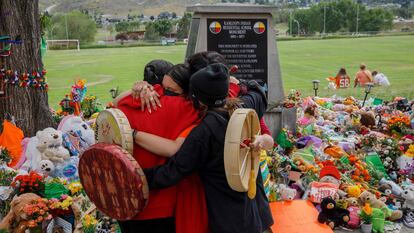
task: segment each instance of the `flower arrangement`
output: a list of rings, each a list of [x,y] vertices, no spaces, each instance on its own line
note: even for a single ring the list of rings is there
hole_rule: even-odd
[[[12,184],[13,180],[13,179],[17,174],[17,172],[13,171],[9,171],[5,169],[0,169],[0,186],[10,186]]]
[[[382,159],[388,157],[395,161],[395,159],[401,155],[401,153],[398,143],[395,139],[391,138],[385,138],[381,140],[380,140],[375,149]]]
[[[413,144],[411,145],[410,145],[408,149],[405,153],[405,155],[409,156],[410,157],[414,157],[414,144]]]
[[[72,205],[73,201],[72,197],[71,197],[67,195],[62,195],[60,199],[53,198],[49,200],[50,208],[52,209],[56,209],[69,210],[69,207]]]
[[[43,198],[39,198],[39,199],[34,202],[34,203],[27,205],[24,207],[24,211],[27,216],[27,227],[31,228],[35,228],[41,225],[43,221],[52,219],[52,215],[49,212],[50,209],[48,205],[48,200]]]
[[[85,215],[84,219],[82,221],[83,232],[86,233],[94,233],[96,229],[97,223],[97,221],[93,216],[89,215]]]
[[[367,182],[371,180],[371,178],[368,168],[367,170],[367,165],[354,155],[351,155],[347,158],[354,169],[352,172],[351,178],[355,181],[357,182],[361,182],[365,181]]]
[[[359,214],[360,218],[361,216],[361,221],[365,224],[371,224],[372,222],[372,212],[373,212],[372,208],[369,203],[366,203],[364,207],[361,210]]]
[[[295,106],[300,103],[301,97],[300,99],[301,94],[300,92],[294,89],[291,89],[288,95],[283,103],[283,107],[287,108],[291,108]]]
[[[81,108],[84,117],[89,118],[93,114],[100,111],[98,107],[100,104],[96,96],[91,95],[87,95],[83,100],[81,103]]]
[[[69,189],[72,196],[75,196],[79,194],[83,191],[83,187],[81,183],[79,182],[73,182],[68,185],[68,189]]]
[[[409,127],[410,127],[410,120],[408,116],[403,115],[401,116],[393,116],[388,120],[387,125],[389,130],[391,131],[395,131],[399,133],[401,133],[404,128]]]
[[[0,164],[4,163],[6,164],[10,163],[12,159],[8,150],[4,147],[0,146]]]
[[[32,171],[27,175],[20,175],[15,178],[15,181],[11,184],[12,186],[13,187],[17,189],[17,194],[19,195],[25,193],[31,193],[42,194],[44,190],[45,183],[43,177],[37,173]]]
[[[73,198],[67,195],[62,195],[60,199],[53,198],[47,201],[50,209],[53,216],[59,216],[66,215],[70,213],[71,209],[70,209],[73,202]]]

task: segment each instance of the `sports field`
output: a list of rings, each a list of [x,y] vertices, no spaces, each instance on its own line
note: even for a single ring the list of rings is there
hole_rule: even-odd
[[[343,96],[352,95],[358,97],[363,97],[363,90],[351,88],[346,90],[334,91],[326,89],[328,83],[325,79],[329,76],[334,76],[340,67],[345,67],[352,78],[361,62],[365,62],[370,70],[377,70],[387,75],[391,83],[391,88],[374,88],[372,96],[383,98],[390,98],[396,96],[402,96],[414,98],[414,36],[391,36],[389,37],[381,37],[349,39],[314,40],[286,41],[278,42],[279,55],[285,92],[293,88],[300,90],[305,95],[313,94],[311,81],[315,79],[321,80],[321,86],[319,92],[319,96],[329,96],[336,94]],[[165,59],[175,63],[184,61],[185,46],[154,47],[115,48],[101,49],[86,49],[79,52],[74,50],[60,51],[48,51],[44,59],[50,89],[49,94],[49,102],[52,107],[56,107],[65,94],[70,92],[70,88],[75,79],[87,79],[88,93],[96,95],[104,105],[111,99],[109,90],[117,86],[122,90],[128,90],[134,81],[142,79],[144,64],[153,59]]]

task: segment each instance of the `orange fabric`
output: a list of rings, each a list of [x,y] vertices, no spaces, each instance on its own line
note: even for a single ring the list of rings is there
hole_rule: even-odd
[[[9,151],[12,158],[12,162],[8,166],[13,167],[19,163],[22,153],[22,147],[21,143],[24,137],[23,131],[10,122],[5,120],[3,123],[3,131],[0,135],[0,146],[4,147]]]
[[[337,75],[335,78],[335,82],[337,89],[342,88],[348,88],[350,85],[350,77],[348,75],[344,76]]]
[[[276,202],[270,203],[273,218],[275,221],[274,225],[271,228],[273,232],[290,233],[333,233],[330,227],[324,224],[318,223],[318,212],[311,202],[304,200],[296,200],[288,202]]]
[[[337,158],[338,159],[342,157],[342,156],[346,156],[347,155],[346,152],[345,152],[338,146],[329,146],[324,149],[324,153],[329,155],[333,157],[333,158]]]
[[[208,214],[205,196],[204,188],[202,184],[198,174],[194,174],[187,177],[180,182],[177,187],[177,202],[175,214],[176,218],[176,233],[208,233]]]
[[[176,221],[176,233],[208,233],[208,213],[206,204],[204,188],[202,184],[198,174],[194,174],[187,177],[180,182],[177,187],[177,204],[175,213]],[[190,133],[197,125],[192,125],[183,131],[179,136],[186,138]]]
[[[192,130],[193,129],[197,126],[195,125],[193,125],[189,127],[182,132],[181,133],[179,136],[179,138],[182,137],[186,138],[190,133]]]

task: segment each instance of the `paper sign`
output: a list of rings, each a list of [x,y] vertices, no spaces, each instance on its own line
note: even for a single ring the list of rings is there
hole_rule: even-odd
[[[72,233],[72,225],[70,223],[59,217],[57,217],[53,219],[52,220],[49,224],[47,228],[47,233],[53,233],[55,227],[60,227],[62,228],[64,233]]]

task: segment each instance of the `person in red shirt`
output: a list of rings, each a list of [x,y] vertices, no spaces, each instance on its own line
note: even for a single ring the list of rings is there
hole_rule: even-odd
[[[135,142],[141,146],[153,152],[153,153],[165,156],[171,156],[176,153],[184,141],[185,137],[180,137],[175,140],[170,140],[141,131],[135,134]],[[218,63],[224,63],[225,61],[223,56],[215,52],[202,52],[192,56],[188,61],[190,67],[195,71],[210,63],[217,63],[213,61],[221,61]],[[179,216],[190,216],[188,210],[186,201],[180,201],[178,197],[177,209],[176,213],[177,231],[181,233],[186,232],[197,232],[190,230],[199,224],[194,224],[194,221],[186,221],[189,222],[193,222],[193,224],[180,224]],[[265,209],[268,205],[266,196],[263,190],[263,183],[261,174],[259,172],[257,181],[260,191],[256,197],[258,205]],[[273,140],[270,131],[266,125],[263,118],[260,121],[263,136],[260,141],[263,143],[267,142],[273,145]],[[230,77],[229,97],[232,98],[239,96],[240,89],[238,80],[233,77]],[[272,223],[264,213],[262,222],[264,229],[269,227]],[[135,96],[138,98],[144,96],[139,91],[144,90],[139,86],[134,86],[132,90],[136,91]],[[181,198],[181,200],[191,200],[191,198]],[[179,211],[179,206],[182,206],[183,212]],[[150,107],[154,106],[156,104],[146,104]],[[180,228],[179,225],[181,225],[188,228]],[[143,101],[143,103],[147,103],[150,101]],[[248,89],[246,86],[241,89]],[[153,97],[157,97],[157,95],[152,95]],[[189,132],[193,127],[187,130]]]
[[[163,90],[160,85],[150,86],[145,82],[139,82],[141,90],[154,90],[159,100],[151,105],[148,100],[140,97],[149,97],[145,94],[140,93],[135,99],[133,93],[126,93],[116,102],[116,106],[124,112],[129,120],[132,128],[136,130],[134,134],[141,135],[144,131],[181,144],[186,136],[197,123],[198,117],[198,112],[194,110],[191,102],[184,97],[188,91],[189,75],[185,72],[186,66],[181,64],[174,67],[161,80],[164,88]],[[175,224],[176,232],[185,233],[206,233],[208,226],[207,212],[203,188],[197,174],[189,177],[170,189],[150,193],[148,206],[133,221],[119,222],[123,232],[149,232],[153,233],[160,232],[175,232],[174,227],[174,220]],[[134,157],[143,168],[149,167],[166,163],[166,158],[175,154],[167,150],[154,150],[154,147],[149,147],[144,143],[134,145]],[[139,110],[144,105],[154,107],[159,106],[158,110],[153,112]],[[211,57],[210,62],[218,62]],[[168,148],[168,145],[162,147],[163,149]]]
[[[132,129],[148,132],[169,139],[176,139],[186,129],[199,121],[198,113],[193,107],[191,102],[186,99],[184,95],[164,95],[169,92],[164,91],[160,85],[155,85],[154,89],[163,97],[160,100],[161,108],[151,113],[147,111],[140,111],[140,99],[136,99],[129,95],[126,96],[117,103],[118,108],[126,114]],[[167,189],[150,191],[149,201],[147,207],[131,221],[120,222],[122,232],[163,233],[175,232],[175,221],[174,217],[175,213],[177,194],[177,186],[173,186]],[[147,168],[166,163],[167,159],[151,152],[140,146],[135,144],[133,155],[142,168]],[[164,78],[163,83],[168,91],[171,86],[172,80],[180,80],[183,82],[189,82],[190,75],[186,66],[182,64],[173,67]],[[177,94],[185,94],[184,92]],[[188,83],[183,85],[188,86]]]

